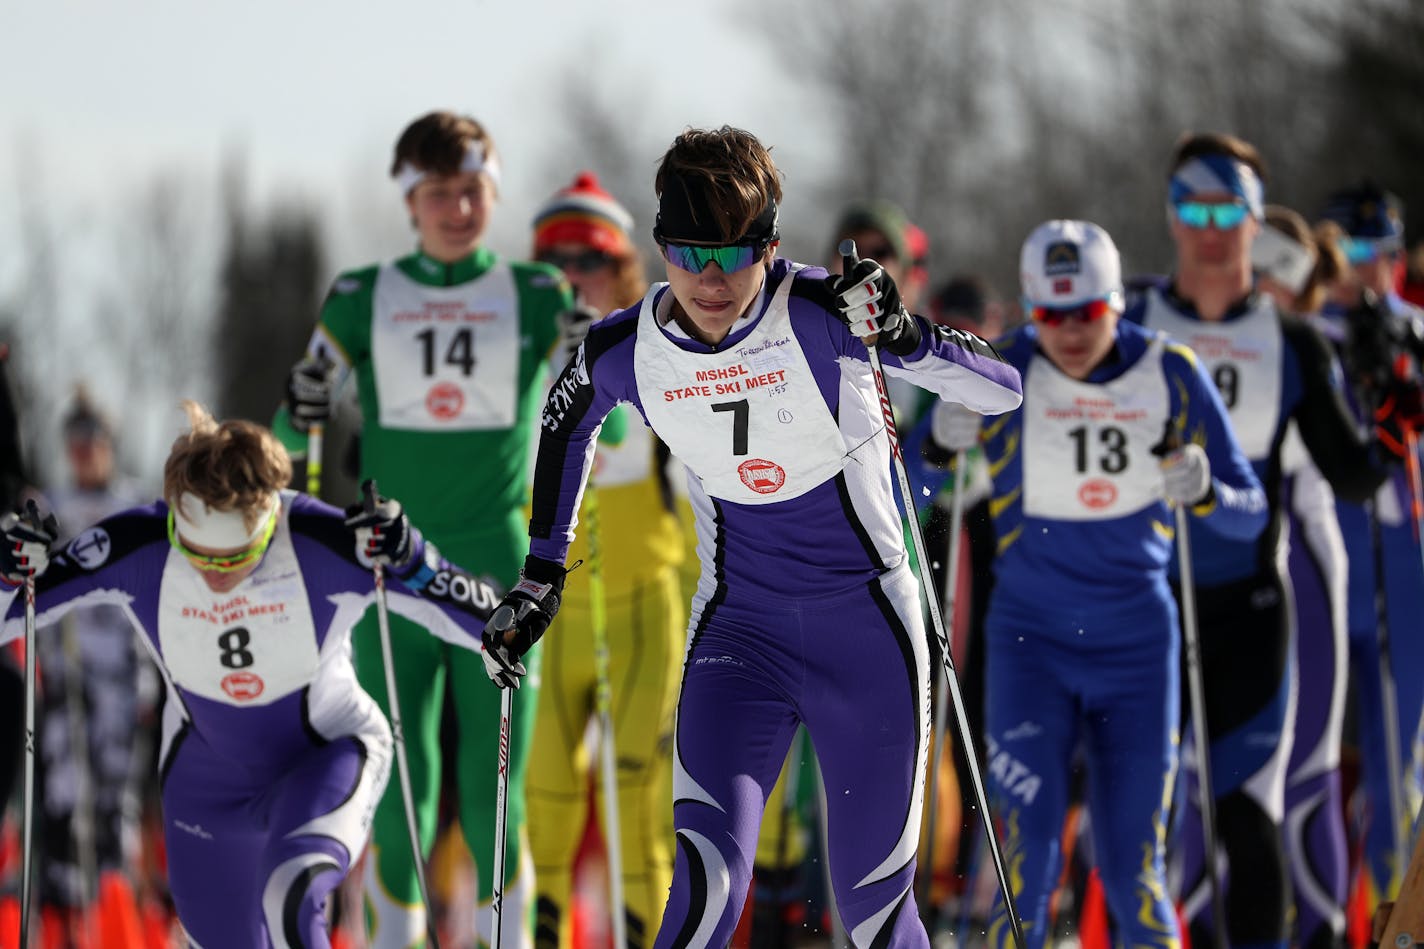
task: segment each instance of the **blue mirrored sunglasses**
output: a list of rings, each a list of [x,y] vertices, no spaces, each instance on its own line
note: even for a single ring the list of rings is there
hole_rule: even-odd
[[[1249,210],[1243,203],[1209,203],[1190,201],[1182,201],[1174,204],[1175,214],[1184,225],[1194,229],[1206,229],[1210,223],[1220,230],[1229,230],[1238,227],[1245,219]]]
[[[662,244],[661,249],[665,258],[679,269],[696,274],[702,272],[709,263],[716,263],[723,272],[729,274],[742,270],[759,260],[768,245],[763,242],[753,244],[714,246],[703,246],[669,243]]]
[[[1393,248],[1386,246],[1386,242],[1379,241],[1368,238],[1344,237],[1339,240],[1339,245],[1351,265],[1358,265],[1372,262],[1380,258],[1384,253],[1391,252]]]

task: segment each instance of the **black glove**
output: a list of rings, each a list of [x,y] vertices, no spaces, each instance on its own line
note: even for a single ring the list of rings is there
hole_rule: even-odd
[[[827,276],[825,284],[833,299],[832,307],[853,333],[862,339],[875,336],[874,344],[895,355],[904,356],[913,352],[920,342],[919,327],[905,309],[894,281],[875,260],[867,258],[858,261],[846,274]]]
[[[53,513],[42,517],[34,501],[30,499],[22,510],[17,510],[0,517],[0,532],[4,532],[0,545],[0,580],[12,587],[22,584],[26,579],[39,576],[48,567],[50,546],[57,540],[58,526]]]
[[[291,424],[298,432],[307,433],[315,424],[323,424],[330,418],[333,389],[335,381],[333,364],[328,359],[307,357],[296,364],[290,372],[287,382],[287,402]]]
[[[1400,459],[1407,459],[1410,436],[1424,429],[1424,389],[1419,380],[1393,378],[1387,386],[1384,395],[1375,411],[1376,439],[1384,448]]]
[[[398,501],[381,497],[376,493],[374,480],[368,479],[362,485],[363,501],[345,508],[345,526],[354,531],[358,561],[368,567],[379,564],[390,568],[397,577],[403,576],[414,567],[418,568],[416,561],[418,535]]]
[[[567,570],[562,566],[532,555],[527,555],[519,583],[501,600],[482,633],[483,658],[488,676],[500,688],[518,688],[526,669],[520,660],[544,634],[559,608]]]
[[[559,330],[559,348],[554,358],[554,371],[559,372],[572,361],[585,338],[592,323],[602,318],[602,314],[587,306],[582,305],[562,312],[556,317]]]

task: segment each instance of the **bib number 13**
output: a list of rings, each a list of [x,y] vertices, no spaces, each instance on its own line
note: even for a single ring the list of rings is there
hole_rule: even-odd
[[[463,376],[469,377],[472,373],[477,361],[474,354],[473,330],[469,326],[457,328],[439,360],[444,364],[458,368]],[[415,337],[421,345],[423,375],[429,377],[435,374],[440,346],[436,330],[432,328],[415,333]]]

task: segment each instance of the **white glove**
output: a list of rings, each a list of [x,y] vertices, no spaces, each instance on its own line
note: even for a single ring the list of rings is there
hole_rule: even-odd
[[[977,445],[983,416],[958,403],[940,400],[933,406],[931,436],[936,444],[949,451],[969,450]]]
[[[58,528],[54,514],[41,516],[34,501],[30,499],[23,510],[5,513],[0,519],[0,581],[12,589],[29,579],[41,575],[50,563],[49,550],[57,538]]]
[[[1202,503],[1209,495],[1212,483],[1209,460],[1203,448],[1195,443],[1190,443],[1165,455],[1161,462],[1164,484],[1164,496],[1170,501],[1191,506]]]

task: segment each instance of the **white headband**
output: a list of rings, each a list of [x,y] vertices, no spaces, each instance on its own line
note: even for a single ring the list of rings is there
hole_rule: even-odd
[[[256,545],[265,532],[269,518],[280,502],[278,494],[274,492],[265,511],[255,522],[256,526],[248,530],[242,512],[211,509],[207,502],[190,492],[184,492],[173,510],[177,532],[184,543],[218,551],[245,550]]]
[[[1314,268],[1316,256],[1313,251],[1275,228],[1268,225],[1261,228],[1252,245],[1251,258],[1253,269],[1281,284],[1297,295],[1304,289]]]
[[[490,153],[487,157],[484,143],[473,139],[468,145],[458,170],[462,173],[485,173],[497,189],[500,184],[500,170],[497,156]],[[430,173],[404,161],[395,172],[394,178],[401,190],[402,195],[408,195],[414,187],[427,177]]]

